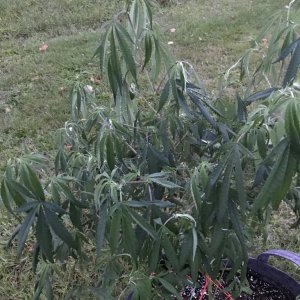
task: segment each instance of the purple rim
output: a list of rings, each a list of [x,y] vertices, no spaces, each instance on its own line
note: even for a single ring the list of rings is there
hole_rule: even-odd
[[[287,250],[273,249],[275,250],[271,250],[264,252],[256,258],[262,262],[267,263],[270,256],[276,256],[282,258],[284,258],[292,262],[299,267],[300,267],[300,255]]]

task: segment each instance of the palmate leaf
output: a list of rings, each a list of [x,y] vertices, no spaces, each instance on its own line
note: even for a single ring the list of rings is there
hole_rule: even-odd
[[[80,208],[88,208],[89,206],[90,205],[86,202],[78,200],[74,195],[71,189],[72,188],[68,186],[68,183],[73,181],[76,182],[76,179],[72,178],[74,177],[60,176],[56,176],[51,179],[51,185],[53,185],[57,192],[58,193],[59,192],[66,197],[67,200],[72,202],[75,205]]]
[[[208,111],[202,102],[200,98],[201,97],[196,96],[194,93],[190,93],[188,92],[189,97],[199,110],[200,112],[206,120],[213,128],[217,129],[217,123],[214,118]]]
[[[22,185],[18,182],[17,181],[4,179],[5,181],[6,191],[13,200],[17,206],[20,206],[26,203],[29,199],[33,199],[35,198],[34,195],[32,195],[30,191],[29,191]],[[8,195],[8,194],[6,195],[7,197]]]
[[[126,207],[124,207],[127,213],[135,223],[139,226],[149,235],[155,240],[158,239],[158,236],[153,227],[149,223],[149,221],[145,219],[133,210]]]
[[[270,204],[272,204],[274,208],[277,208],[279,204],[286,194],[288,190],[295,172],[295,168],[296,166],[295,162],[294,157],[290,150],[290,146],[285,139],[285,143],[283,142],[284,147],[278,155],[278,157],[267,179],[260,192],[255,200],[253,204],[253,211],[255,212],[259,209],[264,209]]]
[[[41,183],[36,174],[28,165],[24,164],[22,164],[21,167],[20,175],[24,184],[35,196],[37,200],[44,201],[45,199],[45,197]]]
[[[62,222],[54,212],[45,206],[44,205],[45,214],[47,223],[51,228],[56,235],[71,248],[76,249],[77,245],[73,237],[69,231],[66,228]]]
[[[193,94],[194,96],[199,98],[203,103],[204,104],[217,115],[223,118],[225,118],[223,114],[216,108],[212,105],[211,101],[207,95],[205,90],[202,88],[196,86],[188,82],[186,82],[186,87],[188,95]]]

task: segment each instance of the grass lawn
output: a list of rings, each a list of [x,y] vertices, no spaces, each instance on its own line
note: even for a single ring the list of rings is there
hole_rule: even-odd
[[[100,79],[96,84],[90,80],[99,76],[98,61],[91,59],[96,48],[101,24],[111,17],[123,4],[122,0],[0,0],[0,178],[6,162],[9,158],[19,155],[27,149],[30,151],[51,152],[54,133],[69,117],[69,93],[74,82],[78,80],[91,84],[100,91],[106,91],[105,83]],[[181,0],[157,11],[156,16],[166,37],[166,41],[172,41],[171,48],[177,58],[193,63],[211,94],[217,93],[219,79],[228,67],[232,65],[249,45],[263,24],[267,16],[289,2],[280,0],[214,0]],[[15,264],[14,257],[3,251],[2,243],[9,238],[11,224],[9,220],[2,215],[0,231],[1,242],[0,255],[0,299],[15,300],[31,299],[33,285],[32,278],[23,274],[30,274],[30,262],[25,259]],[[261,248],[276,247],[287,248],[300,252],[300,240],[296,230],[290,230],[288,224],[282,226],[290,211],[284,206],[281,213],[273,218],[270,228],[270,234],[265,245],[260,240]],[[74,276],[74,272],[66,271],[69,278],[63,277],[67,283],[63,282],[64,289]],[[89,281],[83,274],[76,274],[83,281]],[[61,290],[61,296],[66,292],[60,284],[57,288]],[[44,45],[49,46],[45,51],[38,49]],[[280,222],[281,228],[277,230],[276,227]],[[171,32],[170,28],[175,28],[176,32]]]

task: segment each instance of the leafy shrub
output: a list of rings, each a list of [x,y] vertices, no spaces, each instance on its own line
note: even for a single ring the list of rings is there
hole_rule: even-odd
[[[254,42],[254,46],[241,58],[240,63],[243,96],[237,95],[235,101],[214,101],[202,86],[192,66],[186,62],[174,60],[166,48],[152,19],[153,2],[146,0],[128,1],[126,9],[104,25],[100,44],[95,54],[99,60],[101,72],[107,79],[112,92],[111,107],[100,106],[92,88],[81,83],[75,83],[71,95],[71,118],[58,133],[57,153],[52,166],[43,156],[32,154],[10,160],[1,184],[1,198],[8,211],[21,221],[11,239],[17,238],[17,254],[20,258],[31,229],[35,237],[33,260],[33,272],[42,264],[33,299],[38,299],[43,290],[49,300],[54,298],[51,280],[56,264],[65,264],[70,255],[80,263],[96,259],[96,267],[101,275],[93,287],[85,287],[100,298],[107,299],[122,295],[128,299],[146,299],[180,297],[180,290],[186,283],[196,282],[199,270],[215,279],[222,270],[230,265],[230,271],[226,279],[232,283],[230,287],[236,295],[244,286],[247,261],[247,243],[267,218],[272,209],[277,209],[281,201],[287,200],[299,218],[300,204],[298,189],[299,137],[300,133],[298,87],[295,82],[300,61],[300,41],[290,17],[293,1],[288,8],[288,22],[279,14],[273,17]],[[261,49],[261,40],[270,34],[268,49]],[[81,293],[83,289],[75,288],[68,295],[68,299]],[[259,64],[254,74],[249,75],[252,64]],[[226,75],[228,85],[231,77],[232,66]],[[92,243],[94,248],[86,253],[87,246]],[[254,63],[250,64],[250,54],[255,55]],[[270,85],[265,90],[265,82]]]

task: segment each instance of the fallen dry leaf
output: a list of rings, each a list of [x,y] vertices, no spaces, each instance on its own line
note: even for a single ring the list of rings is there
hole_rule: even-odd
[[[99,84],[101,83],[101,81],[100,77],[96,76],[97,77],[91,76],[90,80],[92,83]]]
[[[11,112],[11,108],[9,107],[5,107],[5,113],[10,113]]]
[[[39,80],[39,76],[35,76],[31,78],[32,81],[36,81]]]
[[[86,92],[91,94],[92,92],[93,94],[93,90],[94,91],[92,86],[91,85],[87,85],[83,88],[85,88]]]
[[[48,45],[46,44],[44,44],[39,47],[39,51],[42,52],[46,51],[48,49]]]

